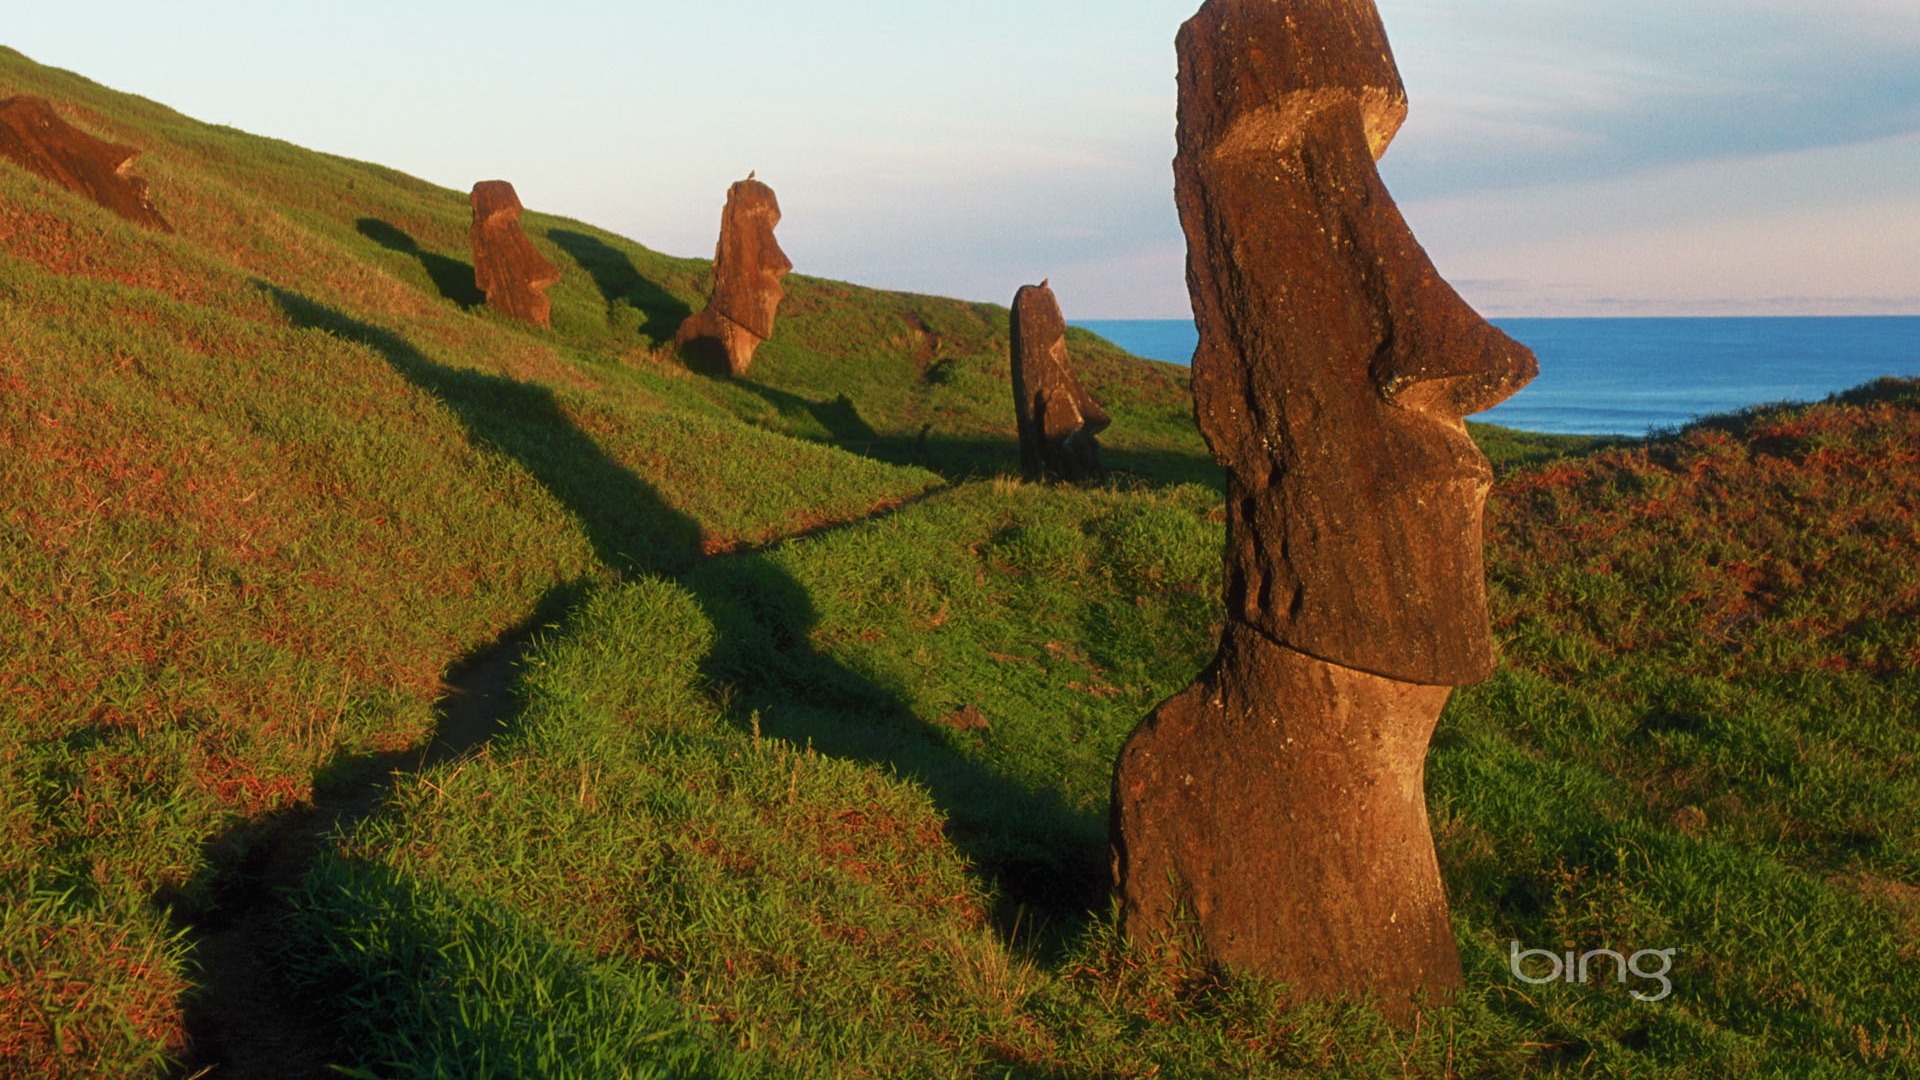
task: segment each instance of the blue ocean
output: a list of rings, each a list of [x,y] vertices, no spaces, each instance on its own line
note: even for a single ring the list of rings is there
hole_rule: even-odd
[[[1473,419],[1529,431],[1574,434],[1646,435],[1650,429],[1675,428],[1701,416],[1779,401],[1814,401],[1883,376],[1920,376],[1920,317],[1817,317],[1500,319],[1492,321],[1538,354],[1541,376],[1514,398]],[[1105,320],[1074,322],[1143,357],[1188,364],[1198,336],[1189,320]]]

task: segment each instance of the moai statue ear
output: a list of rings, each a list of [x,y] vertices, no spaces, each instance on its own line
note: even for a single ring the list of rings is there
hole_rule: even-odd
[[[1071,392],[1061,386],[1048,390],[1043,400],[1041,410],[1041,425],[1044,438],[1051,443],[1061,443],[1079,433],[1085,426],[1084,417]]]

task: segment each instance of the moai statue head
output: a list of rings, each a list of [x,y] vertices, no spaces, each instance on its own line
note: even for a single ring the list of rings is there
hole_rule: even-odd
[[[146,181],[129,174],[131,164],[141,151],[101,140],[70,126],[45,98],[21,94],[0,102],[0,156],[5,158],[132,221],[165,232],[174,231],[149,201]]]
[[[751,176],[730,186],[715,256],[713,292],[706,309],[684,322],[675,338],[682,346],[704,340],[716,342],[724,352],[727,369],[735,375],[745,373],[758,346],[773,336],[777,308],[784,295],[782,280],[793,268],[773,234],[782,216],[773,189]]]
[[[486,297],[488,305],[503,314],[544,328],[550,325],[551,302],[544,292],[561,278],[560,271],[537,252],[519,224],[523,208],[511,183],[499,180],[477,182],[470,195],[473,214],[471,236],[476,285]]]
[[[1076,482],[1096,480],[1105,475],[1096,436],[1110,425],[1110,418],[1085,390],[1074,373],[1065,342],[1066,324],[1058,303],[1047,282],[1019,289],[1011,309],[1010,336],[1016,420],[1024,476],[1032,482],[1050,477]]]
[[[783,278],[794,268],[773,235],[782,215],[774,192],[768,185],[751,177],[730,186],[715,263],[715,284],[712,306],[765,342],[772,337],[777,308],[784,295]]]
[[[1531,353],[1485,322],[1443,281],[1400,215],[1374,167],[1407,114],[1406,96],[1371,0],[1210,0],[1182,29],[1176,197],[1189,245],[1188,282],[1202,341],[1192,363],[1197,418],[1216,457],[1229,471],[1228,615],[1283,645],[1336,665],[1411,683],[1457,686],[1481,680],[1493,669],[1482,565],[1481,514],[1492,471],[1466,433],[1463,417],[1509,398],[1538,372]]]

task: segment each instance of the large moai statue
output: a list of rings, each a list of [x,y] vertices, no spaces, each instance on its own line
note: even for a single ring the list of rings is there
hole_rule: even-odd
[[[1114,776],[1112,842],[1125,932],[1138,943],[1197,948],[1209,962],[1286,981],[1301,997],[1371,992],[1390,1015],[1406,1019],[1420,996],[1442,997],[1463,982],[1425,807],[1424,766],[1430,738],[1452,687],[1484,679],[1494,665],[1483,581],[1481,515],[1492,472],[1466,432],[1463,417],[1510,397],[1538,372],[1532,354],[1486,323],[1440,278],[1391,200],[1374,167],[1407,113],[1404,91],[1372,0],[1209,0],[1181,30],[1176,198],[1189,247],[1188,281],[1201,339],[1191,367],[1197,420],[1217,459],[1228,470],[1225,628],[1217,657],[1195,684],[1151,713],[1124,747]]]
[[[561,278],[561,271],[539,254],[527,237],[520,223],[523,207],[511,182],[500,180],[478,182],[471,191],[472,223],[470,232],[476,286],[485,296],[489,306],[505,315],[546,328],[550,327],[551,302],[544,292]]]
[[[146,181],[132,176],[129,171],[140,150],[100,140],[69,125],[46,99],[29,95],[19,95],[0,102],[0,156],[139,224],[169,233],[174,230],[149,201]]]
[[[1018,290],[1011,309],[1011,366],[1017,428],[1023,472],[1028,481],[1056,478],[1074,482],[1097,480],[1105,476],[1096,436],[1110,425],[1110,418],[1082,387],[1073,370],[1065,343],[1066,322],[1047,281]]]
[[[751,176],[729,187],[713,268],[714,287],[707,308],[683,322],[674,338],[677,346],[718,348],[731,375],[745,374],[759,345],[773,336],[776,311],[785,291],[780,280],[793,269],[773,233],[782,216],[773,189]]]

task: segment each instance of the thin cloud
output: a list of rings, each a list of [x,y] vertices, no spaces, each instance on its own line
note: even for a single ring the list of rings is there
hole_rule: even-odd
[[[1623,174],[1655,166],[1864,142],[1920,130],[1920,66],[1914,63],[1913,43],[1920,40],[1920,10],[1863,0],[1838,5],[1691,3],[1685,7],[1639,0],[1602,6],[1491,0],[1475,4],[1385,3],[1391,31],[1397,10],[1403,29],[1397,51],[1413,97],[1414,114],[1386,166],[1398,189],[1412,197]],[[1423,99],[1421,83],[1447,88]]]

